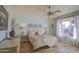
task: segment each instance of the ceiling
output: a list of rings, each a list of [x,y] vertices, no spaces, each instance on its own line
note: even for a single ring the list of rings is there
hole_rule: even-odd
[[[28,15],[33,16],[47,16],[45,12],[44,14],[44,11],[48,11],[48,7],[45,5],[8,5],[5,7],[8,7],[8,10],[11,12],[16,16],[26,16],[24,15],[30,16]],[[52,9],[50,10],[54,11],[57,10],[61,10],[61,13],[57,13],[52,16],[52,17],[56,17],[61,15],[69,13],[73,11],[79,10],[79,6],[77,5],[52,5]]]

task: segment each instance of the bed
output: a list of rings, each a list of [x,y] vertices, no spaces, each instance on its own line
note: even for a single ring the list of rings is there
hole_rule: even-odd
[[[28,38],[29,36],[29,40],[33,46],[33,49],[37,49],[41,47],[46,46],[52,47],[57,45],[58,41],[57,37],[56,36],[48,35],[37,35],[30,33],[29,34]]]

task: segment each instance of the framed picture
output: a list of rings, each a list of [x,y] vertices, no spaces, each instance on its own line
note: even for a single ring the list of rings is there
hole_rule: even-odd
[[[0,5],[0,31],[3,30],[1,31],[6,30],[8,29],[8,13],[2,5]]]

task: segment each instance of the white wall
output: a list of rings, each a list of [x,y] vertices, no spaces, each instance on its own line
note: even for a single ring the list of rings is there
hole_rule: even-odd
[[[16,33],[17,35],[19,32],[19,26],[23,24],[26,24],[26,26],[29,24],[38,24],[47,25],[49,27],[49,20],[43,17],[35,16],[19,16],[15,17],[15,25],[14,25]],[[47,28],[48,31],[50,29],[48,28]]]
[[[49,20],[49,30],[50,34],[55,35],[56,35],[56,20],[52,18]],[[52,26],[53,23],[53,28]]]

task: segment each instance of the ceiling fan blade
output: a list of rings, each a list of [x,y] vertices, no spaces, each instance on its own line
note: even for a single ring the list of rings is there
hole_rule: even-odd
[[[53,12],[51,13],[60,13],[62,11],[59,10],[57,10]]]

